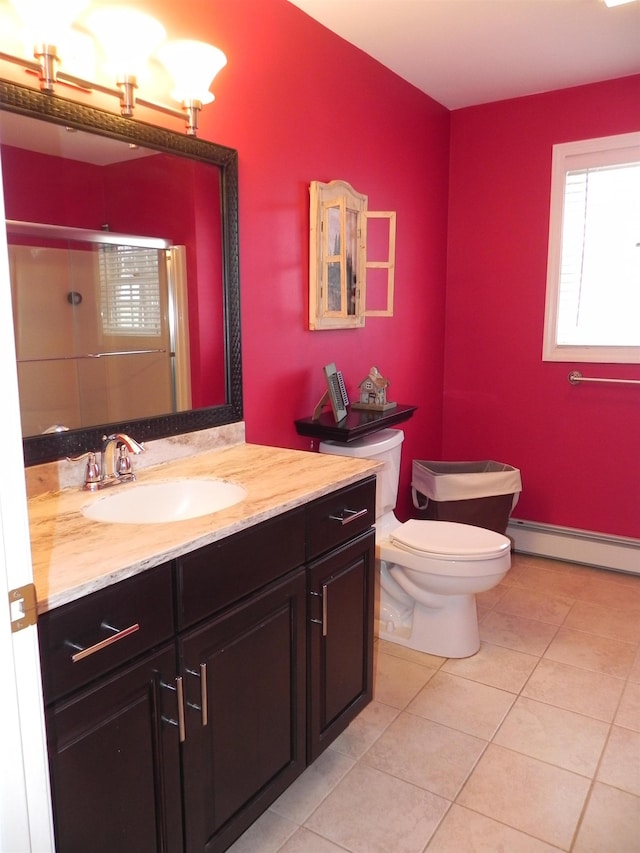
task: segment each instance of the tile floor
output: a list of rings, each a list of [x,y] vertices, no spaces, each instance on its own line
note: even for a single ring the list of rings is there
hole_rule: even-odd
[[[510,571],[502,585],[477,597],[482,647],[475,657],[458,660],[429,656],[383,641],[376,641],[374,700],[358,718],[231,848],[234,853],[475,853],[548,853],[559,850],[575,853],[640,853],[640,577],[514,554]]]

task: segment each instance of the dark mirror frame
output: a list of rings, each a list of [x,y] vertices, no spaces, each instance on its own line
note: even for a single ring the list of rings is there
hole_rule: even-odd
[[[226,403],[220,405],[150,418],[27,438],[23,440],[25,467],[77,455],[100,447],[102,435],[116,430],[131,434],[137,441],[146,441],[237,422],[243,419],[238,216],[238,157],[237,150],[141,122],[123,118],[105,111],[39,92],[8,81],[0,80],[0,109],[86,131],[134,144],[216,165],[221,169],[221,198],[223,230],[223,277]]]

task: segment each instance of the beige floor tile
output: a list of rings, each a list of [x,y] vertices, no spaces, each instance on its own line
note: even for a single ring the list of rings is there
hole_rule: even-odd
[[[613,725],[596,778],[602,782],[636,795],[640,797],[640,733]]]
[[[603,574],[607,578],[630,589],[637,591],[640,586],[640,573],[635,573],[619,571],[607,571]]]
[[[298,828],[296,824],[270,811],[266,811],[228,850],[231,853],[269,853],[276,853]]]
[[[628,677],[629,681],[636,683],[640,683],[640,648],[636,653],[633,663],[629,672]]]
[[[363,764],[358,764],[347,775],[308,820],[304,826],[355,853],[421,853],[449,806],[448,801],[420,788]]]
[[[640,848],[640,799],[630,794],[596,782],[590,797],[573,849],[574,853],[637,853]]]
[[[491,609],[506,595],[511,587],[503,582],[498,585],[486,591],[476,594],[476,602],[478,606]]]
[[[416,785],[448,799],[453,800],[486,746],[486,741],[408,713],[404,712],[394,721],[364,756],[363,761],[379,770]]]
[[[348,727],[331,745],[331,749],[357,759],[366,752],[398,714],[398,709],[381,703],[374,700],[364,708]]]
[[[444,672],[438,672],[425,686],[407,707],[407,711],[466,733],[488,740],[492,737],[516,698],[515,694]]]
[[[494,739],[494,743],[586,776],[593,777],[610,729],[608,723],[526,698],[520,697],[509,712]]]
[[[522,695],[542,702],[612,723],[625,682],[623,679],[542,658],[538,664],[522,691]]]
[[[278,853],[344,853],[344,848],[339,846],[328,840],[302,827],[300,827],[280,849]],[[261,853],[261,851],[256,850],[255,853]]]
[[[495,606],[496,610],[502,612],[524,617],[529,619],[561,625],[574,603],[574,598],[558,595],[553,595],[546,591],[541,591],[518,586],[514,586],[507,593]]]
[[[375,655],[374,690],[374,699],[382,703],[402,710],[435,673],[437,669],[432,669],[405,659],[379,651]]]
[[[564,622],[564,626],[573,628],[589,633],[634,644],[640,643],[640,614],[634,611],[623,611],[606,608],[594,603],[582,601],[576,601]]]
[[[631,668],[636,650],[632,644],[597,636],[573,629],[561,627],[544,655],[545,658],[575,666],[581,667],[616,677],[626,677]]]
[[[579,600],[586,601],[608,608],[626,612],[634,612],[640,615],[640,577],[636,577],[637,583],[623,583],[611,578],[607,572],[602,572],[600,575],[590,578],[578,596]]]
[[[634,730],[640,733],[640,684],[629,681],[625,687],[615,719],[616,725]]]
[[[384,639],[376,639],[376,648],[381,652],[435,669],[439,668],[446,659],[442,657],[418,651]]]
[[[584,565],[546,557],[530,555],[530,563],[562,575],[569,576],[577,576],[583,579],[590,577],[599,575],[603,570]]]
[[[483,621],[479,627],[481,640],[528,654],[541,656],[553,638],[558,629],[557,625],[525,618],[493,610]]]
[[[590,784],[589,779],[496,745],[490,744],[457,799],[458,803],[563,849],[569,848]]]
[[[428,846],[426,853],[496,853],[500,851],[507,853],[557,853],[558,848],[525,834],[485,816],[454,804],[445,817]]]
[[[478,624],[480,624],[487,614],[491,612],[491,608],[485,608],[480,605],[476,604],[476,608]]]
[[[514,585],[527,588],[537,592],[543,591],[551,595],[562,596],[575,599],[584,589],[589,577],[582,574],[561,573],[539,565],[531,565],[517,568],[513,576]]]
[[[328,749],[294,781],[294,782],[270,807],[272,811],[300,826],[306,819],[354,765],[354,759],[332,750]]]
[[[441,670],[514,693],[518,693],[539,661],[537,657],[499,646],[483,642],[479,651],[469,658],[449,660],[442,666]]]

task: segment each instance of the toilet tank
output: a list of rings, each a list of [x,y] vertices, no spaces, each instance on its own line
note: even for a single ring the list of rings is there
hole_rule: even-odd
[[[382,518],[385,514],[393,512],[396,505],[400,470],[401,446],[404,439],[403,430],[385,429],[370,434],[360,439],[345,443],[328,440],[320,443],[319,452],[324,453],[367,459],[384,462],[384,467],[376,473],[376,519]]]

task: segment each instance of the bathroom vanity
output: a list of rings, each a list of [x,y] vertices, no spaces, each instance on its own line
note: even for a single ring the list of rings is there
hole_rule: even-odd
[[[241,444],[148,469],[139,478],[146,483],[173,477],[216,476],[244,485],[248,498],[213,515],[164,525],[90,523],[80,511],[86,502],[101,498],[73,488],[30,499],[34,574],[40,610],[39,630],[57,848],[66,851],[223,851],[311,764],[371,699],[374,584],[375,465],[359,460]]]

